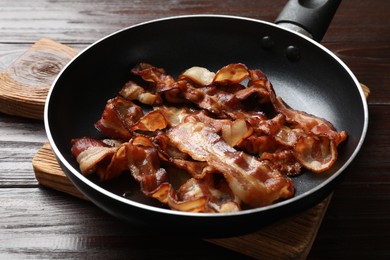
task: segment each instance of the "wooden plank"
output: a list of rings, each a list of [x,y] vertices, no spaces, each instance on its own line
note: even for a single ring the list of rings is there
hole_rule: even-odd
[[[286,1],[282,0],[266,1],[235,0],[217,1],[194,1],[182,0],[175,3],[164,3],[158,0],[142,1],[124,1],[120,0],[104,1],[68,1],[20,0],[16,1],[2,0],[0,6],[1,42],[27,42],[32,43],[43,37],[49,37],[65,43],[90,43],[104,36],[122,28],[152,19],[170,16],[200,13],[231,14],[260,19],[271,22],[276,18]],[[362,1],[356,4],[356,0],[343,0],[325,37],[323,42],[371,42],[383,39],[383,35],[389,32],[387,14],[384,10],[388,9],[389,1]],[[359,22],[354,21],[359,16]],[[344,15],[348,13],[353,15]]]
[[[125,223],[114,218],[91,203],[71,196],[64,196],[63,193],[37,186],[30,188],[0,188],[0,259],[7,259],[152,259],[166,258],[175,259],[211,259],[216,257],[222,259],[245,259],[242,255],[194,237],[187,237],[183,231],[183,236],[172,236],[168,234],[148,233],[137,226]]]
[[[44,132],[43,122],[36,120],[14,117],[2,114],[0,114],[0,187],[26,187],[37,186],[37,182],[34,176],[31,161],[33,157],[38,150],[47,139],[45,131]]]
[[[228,248],[235,251],[255,258],[286,259],[305,259],[309,252],[329,203],[331,199],[331,195],[322,202],[310,209],[302,213],[287,219],[280,221],[257,232],[232,238],[214,239],[206,240],[212,243]],[[85,198],[72,184],[66,177],[57,163],[54,155],[49,144],[47,143],[42,146],[33,159],[33,165],[36,177],[40,184],[53,189],[78,197]]]

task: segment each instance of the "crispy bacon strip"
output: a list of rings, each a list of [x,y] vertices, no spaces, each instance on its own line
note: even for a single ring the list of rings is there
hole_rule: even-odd
[[[294,148],[293,152],[296,159],[309,170],[319,173],[329,169],[334,163],[337,159],[338,154],[336,145],[334,141],[329,139],[325,137],[317,137],[309,136],[305,138],[299,138]]]
[[[154,94],[145,91],[145,89],[140,86],[136,83],[132,81],[128,81],[123,87],[120,91],[119,94],[128,100],[137,100],[144,104],[149,105],[154,105],[152,106],[160,105],[162,104],[162,100],[160,95],[158,93]]]
[[[258,134],[255,133],[241,141],[237,146],[239,148],[251,154],[257,154],[261,156],[264,152],[272,153],[276,151],[281,145],[277,142],[273,136]]]
[[[275,152],[263,152],[260,157],[261,159],[265,160],[269,160],[272,164],[272,168],[278,169],[280,172],[288,176],[295,176],[300,174],[302,166],[301,165],[297,160],[293,153],[294,152],[290,149],[286,149]]]
[[[172,163],[179,169],[185,170],[188,173],[194,178],[197,179],[202,179],[208,174],[216,171],[216,169],[208,164],[207,162],[193,161],[183,159],[179,158],[172,158]]]
[[[209,85],[214,82],[213,81],[215,74],[214,72],[210,72],[208,69],[201,67],[195,66],[188,69],[179,76],[179,79],[189,79],[193,81],[197,84],[201,86],[205,86]]]
[[[180,211],[189,212],[208,212],[207,204],[207,200],[206,196],[201,196],[204,195],[199,193],[193,192],[188,192],[193,196],[185,196],[185,189],[184,191],[185,184],[182,185],[183,189],[178,192],[184,197],[179,197],[178,193],[176,193],[174,189],[170,183],[166,182],[160,185],[157,189],[147,195],[158,200],[163,203],[168,205],[172,209]],[[194,189],[197,187],[191,187]]]
[[[299,128],[310,134],[326,137],[334,141],[336,146],[342,142],[347,138],[347,134],[345,131],[337,132],[332,124],[326,120],[304,112],[295,110],[290,107],[285,103],[281,97],[277,97],[275,93],[271,84],[267,86],[270,94],[270,99],[276,111],[282,114],[286,117],[286,121],[292,124],[299,125]]]
[[[176,193],[169,183],[162,184],[156,191],[151,194],[151,196],[157,199],[161,202],[168,204],[171,209],[189,212],[236,212],[241,210],[240,201],[232,193],[224,180],[220,180],[216,183],[211,176],[207,178],[201,179],[190,178],[182,185],[180,187]]]
[[[154,84],[154,89],[156,93],[161,92],[165,90],[170,89],[175,86],[176,86],[176,82],[173,78],[172,76],[166,74],[165,70],[162,68],[158,68],[146,63],[140,63],[131,70],[133,74],[141,76],[145,81],[149,82]]]
[[[290,107],[283,101],[281,97],[277,97],[271,84],[267,86],[270,93],[270,99],[276,111],[282,114],[286,117],[286,121],[293,125],[294,128],[284,127],[281,132],[278,133],[278,137],[283,137],[278,139],[283,141],[288,140],[289,145],[293,146],[294,154],[297,160],[306,168],[318,173],[328,170],[333,165],[337,158],[337,146],[347,138],[347,134],[345,131],[337,132],[332,124],[326,120],[304,112],[295,110]]]
[[[202,123],[191,122],[187,122],[170,129],[167,134],[171,141],[182,151],[187,153],[195,160],[207,162],[223,174],[231,190],[238,198],[251,207],[259,207],[268,205],[279,199],[291,197],[294,194],[292,182],[277,171],[270,168],[266,163],[258,161],[253,157],[241,152],[239,152],[228,145],[215,133],[213,128],[208,127]]]
[[[241,82],[249,76],[249,71],[245,65],[240,63],[236,63],[238,64],[230,64],[220,69],[216,74],[213,80],[213,83],[223,84],[223,85],[240,83]]]
[[[195,199],[205,199],[203,207],[200,212],[236,212],[241,210],[239,205],[239,201],[231,192],[225,180],[221,179],[217,183],[212,176],[209,175],[201,180],[193,178],[190,179],[182,185],[178,191],[179,198],[183,201],[192,201]],[[170,205],[172,206],[172,202]]]
[[[192,80],[193,75],[182,74],[181,79],[182,80],[176,81],[170,76],[165,74],[165,70],[154,67],[148,64],[142,63],[132,70],[134,74],[139,75],[145,80],[154,84],[154,92],[164,93],[169,102],[176,103],[183,103],[187,101],[209,111],[214,114],[219,115],[223,115],[226,111],[230,111],[240,109],[242,105],[233,93],[230,93],[214,86],[206,86],[198,87],[185,80],[189,76]],[[240,64],[231,64],[221,69],[215,76],[213,82],[221,84],[233,83],[237,83],[241,81],[250,74],[249,73],[244,65]],[[200,83],[205,79],[196,79],[196,83]]]
[[[111,160],[120,147],[116,146],[110,146],[105,142],[88,137],[82,137],[84,138],[72,139],[72,146],[71,151],[73,155],[76,159],[79,164],[80,170],[84,175],[88,175],[96,172],[99,176],[100,180],[104,181],[115,177],[122,173],[123,169],[123,164],[118,163],[120,160],[117,159],[115,160],[118,164],[109,166]],[[110,142],[113,144],[114,142]]]
[[[145,195],[149,196],[158,190],[160,186],[167,181],[167,174],[165,169],[160,167],[160,162],[157,149],[153,145],[151,141],[147,137],[141,136],[136,136],[131,139],[125,146],[127,156],[128,168],[135,180],[139,182],[141,186],[141,190]]]
[[[87,137],[72,140],[72,152],[79,163],[82,173],[86,175],[96,172],[102,181],[115,178],[125,171],[130,171],[135,180],[139,182],[143,193],[166,204],[172,209],[191,212],[229,212],[241,210],[241,206],[258,207],[269,205],[279,200],[291,197],[294,193],[293,184],[287,176],[298,175],[303,167],[314,172],[322,172],[330,168],[337,159],[337,146],[347,138],[346,131],[337,132],[328,121],[306,113],[292,109],[275,93],[272,85],[261,70],[250,70],[243,64],[229,64],[215,73],[200,67],[192,67],[179,76],[177,81],[162,69],[142,62],[132,69],[132,73],[141,77],[145,84],[140,85],[132,80],[126,83],[116,97],[108,101],[100,119],[95,126],[102,134],[113,139],[100,141]],[[258,110],[266,106],[274,109],[271,119],[263,112]],[[150,107],[150,112],[145,114],[137,102]],[[189,173],[183,180],[183,171]],[[242,85],[244,80],[248,80],[247,86]]]
[[[95,124],[96,129],[106,136],[113,138],[118,138],[126,141],[130,139],[132,135],[131,126],[139,120],[143,116],[143,112],[142,108],[132,102],[121,97],[117,96],[115,98],[108,100],[100,120]]]
[[[151,131],[153,132],[157,130],[165,129],[167,127],[168,123],[168,122],[165,117],[163,112],[160,110],[155,110],[148,113],[144,116],[135,124],[131,126],[131,130]]]
[[[162,202],[167,204],[173,209],[190,212],[217,212],[238,211],[240,208],[238,203],[234,201],[234,197],[223,181],[219,182],[217,188],[211,181],[211,177],[198,180],[192,178],[182,184],[176,194],[171,184],[167,182],[167,172],[160,165],[158,158],[157,152],[149,138],[142,136],[135,137],[125,146],[128,160],[128,166],[133,176],[141,185],[141,189],[146,195],[157,199]]]
[[[249,70],[250,80],[248,83],[247,87],[237,92],[236,93],[236,97],[240,100],[245,100],[251,96],[252,95],[256,95],[257,97],[258,103],[263,104],[270,102],[269,92],[266,86],[270,84],[270,83],[264,73],[259,70]]]
[[[193,113],[185,118],[184,121],[188,122],[190,121],[197,122],[201,122],[209,126],[214,128],[216,133],[221,132],[222,137],[230,146],[234,147],[245,139],[253,133],[253,128],[244,120],[246,119],[239,118],[235,120],[223,119],[217,119],[210,117],[204,110],[197,113]]]
[[[152,111],[140,118],[138,122],[131,126],[130,125],[131,130],[151,131],[153,132],[157,130],[161,130],[178,124],[186,118],[190,113],[188,109],[184,108],[179,109],[179,108],[163,106],[161,107],[157,107]]]

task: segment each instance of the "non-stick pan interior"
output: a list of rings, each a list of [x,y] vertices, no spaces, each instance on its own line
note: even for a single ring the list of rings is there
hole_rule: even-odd
[[[130,69],[139,62],[146,62],[166,69],[167,73],[176,76],[188,68],[194,66],[202,66],[215,71],[230,63],[244,63],[251,69],[260,69],[268,76],[276,91],[291,107],[328,119],[339,130],[346,130],[349,135],[348,141],[339,148],[339,159],[332,169],[322,174],[315,174],[308,172],[294,179],[297,191],[296,196],[304,205],[307,193],[313,198],[315,191],[329,189],[332,181],[345,167],[355,155],[365,133],[367,114],[362,94],[354,78],[344,66],[335,57],[315,43],[307,39],[268,23],[248,19],[219,16],[191,16],[156,21],[125,29],[101,40],[80,54],[63,72],[56,81],[49,97],[46,112],[47,130],[53,144],[61,155],[75,170],[79,168],[70,151],[70,139],[84,136],[99,136],[93,125],[100,117],[107,100],[115,96],[125,82],[131,78]],[[287,55],[288,46],[293,46],[298,50],[293,57]],[[269,41],[263,40],[266,35]]]

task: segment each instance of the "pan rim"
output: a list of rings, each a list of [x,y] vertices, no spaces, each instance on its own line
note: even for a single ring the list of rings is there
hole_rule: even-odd
[[[88,46],[72,59],[61,71],[57,76],[50,88],[46,99],[44,111],[44,125],[48,140],[58,160],[80,181],[96,191],[112,199],[130,206],[152,211],[158,213],[187,217],[199,217],[203,218],[207,217],[216,218],[229,216],[230,217],[239,216],[262,212],[283,207],[288,204],[296,202],[320,190],[330,183],[342,173],[350,164],[354,159],[360,150],[364,142],[367,133],[369,116],[368,111],[368,105],[363,91],[360,87],[360,84],[356,77],[346,64],[332,52],[319,43],[308,37],[290,29],[279,26],[273,23],[257,19],[246,17],[229,15],[213,14],[195,14],[191,15],[182,15],[166,17],[143,22],[118,30],[101,38]],[[115,194],[103,188],[90,180],[80,173],[79,170],[74,168],[62,154],[58,148],[50,130],[49,114],[50,100],[55,87],[63,74],[72,63],[90,49],[109,38],[128,30],[138,27],[153,23],[157,23],[169,20],[174,20],[187,19],[190,18],[219,18],[240,20],[264,24],[282,30],[287,31],[300,37],[313,44],[332,57],[349,75],[355,84],[360,96],[363,107],[364,115],[364,123],[361,136],[354,151],[345,163],[331,176],[315,187],[301,194],[277,203],[263,207],[243,210],[238,212],[220,213],[196,213],[184,212],[161,208],[140,203]],[[80,190],[83,194],[85,192]]]

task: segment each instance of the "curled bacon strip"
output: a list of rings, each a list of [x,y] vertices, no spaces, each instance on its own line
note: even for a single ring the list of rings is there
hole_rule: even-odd
[[[273,89],[272,85],[268,85],[270,95],[270,99],[275,109],[286,117],[287,122],[295,126],[293,130],[287,127],[283,128],[284,133],[281,136],[287,137],[288,141],[287,143],[293,147],[295,158],[306,168],[314,172],[322,172],[329,169],[337,159],[337,146],[347,138],[347,134],[345,131],[337,132],[332,124],[324,119],[322,119],[304,112],[295,110],[290,107],[279,97],[277,97]],[[282,138],[278,140],[284,140]]]
[[[193,81],[197,84],[202,86],[206,86],[212,84],[215,77],[215,73],[211,72],[207,69],[202,67],[195,66],[188,69],[179,76],[179,79],[182,79],[187,78]]]
[[[329,169],[337,159],[337,146],[347,138],[346,131],[337,132],[330,122],[307,113],[295,110],[287,105],[281,98],[277,97],[272,85],[261,70],[250,70],[243,64],[229,64],[215,73],[200,67],[193,67],[183,72],[176,80],[162,69],[146,63],[140,63],[132,69],[132,73],[143,80],[144,84],[128,81],[114,98],[108,100],[100,119],[95,125],[96,129],[111,139],[99,140],[88,137],[72,139],[72,152],[79,164],[81,172],[86,175],[96,172],[102,181],[113,179],[127,170],[140,185],[141,191],[147,196],[158,200],[174,210],[193,212],[233,212],[248,207],[262,207],[290,197],[294,195],[293,183],[289,177],[301,174],[302,168],[315,172],[323,172]],[[265,106],[272,110],[269,117],[263,110]]]
[[[267,79],[263,72],[259,70],[251,70],[249,71],[250,79],[247,88],[245,88],[241,90],[236,93],[236,97],[240,100],[244,100],[248,98],[248,97],[252,95],[256,95],[259,103],[262,104],[268,103],[270,101],[269,94],[267,87],[270,83]]]
[[[334,141],[327,138],[320,137],[316,137],[309,136],[307,137],[300,137],[294,147],[293,152],[296,159],[303,165],[308,169],[314,172],[321,172],[330,168],[337,159],[337,149]]]
[[[89,137],[82,137],[84,138],[73,139],[71,151],[74,156],[79,164],[80,169],[83,174],[87,175],[91,174],[95,172],[99,175],[100,180],[105,181],[116,177],[120,175],[127,167],[123,164],[123,156],[121,147],[114,141],[106,142],[99,140],[93,139]],[[116,163],[109,163],[114,161]]]
[[[158,153],[157,149],[153,146],[152,142],[147,137],[141,136],[136,136],[127,143],[125,147],[127,155],[128,168],[129,168],[131,173],[135,180],[139,182],[141,186],[141,190],[145,195],[149,195],[155,192],[161,185],[167,181],[167,174],[165,169],[160,167],[160,161],[158,157]]]
[[[118,138],[124,140],[128,140],[132,137],[131,126],[143,116],[143,112],[142,108],[132,102],[121,97],[118,96],[108,101],[105,108],[101,118],[94,126],[103,134],[111,138]]]
[[[120,91],[119,94],[128,100],[137,100],[144,104],[149,105],[159,105],[162,103],[162,99],[158,93],[154,94],[145,91],[145,89],[140,86],[136,83],[132,81],[128,81]]]
[[[214,129],[208,127],[202,123],[187,122],[179,125],[169,130],[167,134],[171,141],[182,151],[189,154],[194,160],[206,162],[214,167],[223,174],[230,188],[236,196],[244,202],[252,207],[258,207],[270,204],[276,200],[283,198],[287,198],[293,196],[293,189],[292,182],[284,177],[277,171],[271,170],[267,165],[244,153],[235,150],[224,142],[219,135],[215,134]]]
[[[222,84],[230,84],[239,83],[241,82],[249,76],[249,72],[247,68],[244,64],[230,64],[220,69],[216,74],[213,80],[213,83]]]

